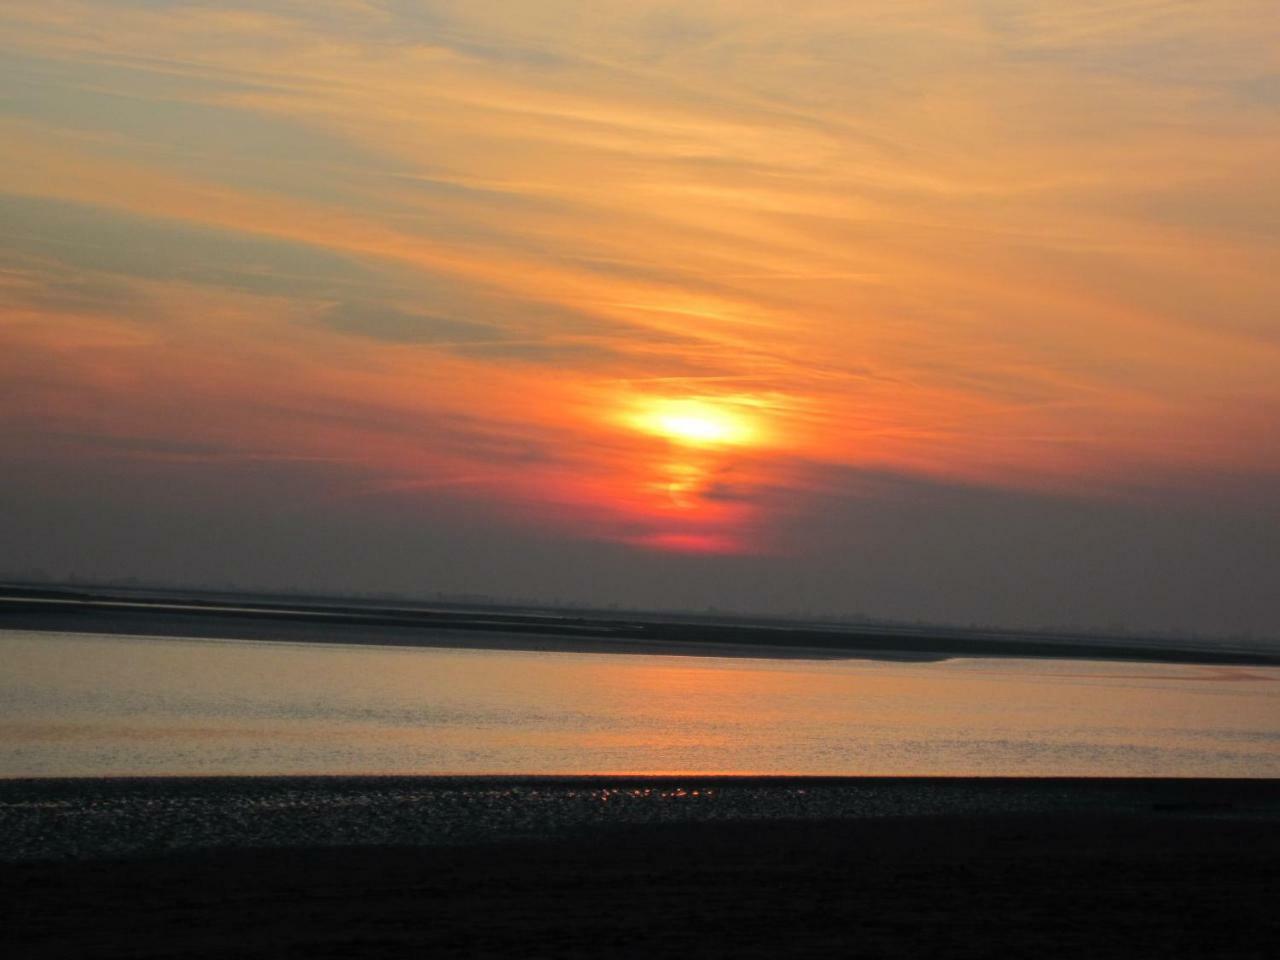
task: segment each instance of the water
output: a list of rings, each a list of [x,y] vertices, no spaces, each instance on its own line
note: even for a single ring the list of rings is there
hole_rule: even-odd
[[[579,654],[126,637],[5,631],[0,632],[0,776],[343,774],[686,774],[1280,776],[1280,670],[1035,660],[969,659],[923,664]]]

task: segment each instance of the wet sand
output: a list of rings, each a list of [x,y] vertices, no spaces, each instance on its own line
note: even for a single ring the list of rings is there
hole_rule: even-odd
[[[797,818],[785,816],[640,824],[603,820],[553,831],[550,836],[479,839],[440,845],[310,843],[285,847],[237,846],[234,828],[216,844],[195,849],[0,864],[0,901],[10,956],[27,957],[654,957],[696,955],[746,957],[847,956],[922,957],[1271,957],[1280,932],[1275,904],[1280,893],[1280,785],[1273,781],[1000,781],[981,811]],[[154,804],[171,794],[249,793],[279,809],[281,781],[218,785],[210,781],[149,781],[117,786],[114,806],[95,793],[92,808],[119,811],[123,795]],[[38,800],[47,814],[76,792],[74,780],[51,784],[0,783],[0,800]],[[755,781],[764,814],[770,792],[794,791],[797,781]],[[408,780],[382,788],[386,802],[416,787]],[[830,781],[827,790],[868,789],[868,781]],[[582,780],[538,784],[546,791],[582,789]],[[680,790],[722,787],[728,782],[685,780]],[[965,793],[968,785],[939,783],[940,795]],[[931,783],[905,783],[904,789],[930,791]],[[70,817],[64,825],[73,832],[85,823]]]

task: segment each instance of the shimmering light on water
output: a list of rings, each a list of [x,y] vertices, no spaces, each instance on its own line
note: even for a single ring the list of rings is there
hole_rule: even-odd
[[[1280,776],[1280,670],[978,659],[919,664],[861,661],[764,660],[294,644],[24,633],[0,632],[0,776],[347,773],[721,773]]]

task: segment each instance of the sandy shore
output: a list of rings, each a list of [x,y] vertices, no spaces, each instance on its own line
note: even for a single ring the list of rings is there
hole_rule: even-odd
[[[546,632],[511,632],[500,629],[476,630],[447,625],[418,627],[391,624],[318,622],[310,618],[223,616],[218,614],[117,611],[110,612],[46,611],[20,615],[0,613],[0,629],[287,642],[362,644],[438,648],[709,657],[792,659],[847,659],[860,654],[813,647],[717,642],[671,641],[617,637],[606,638]],[[862,658],[913,661],[940,660],[946,657],[890,651],[867,651]]]
[[[1189,645],[1143,638],[1084,638],[1032,633],[968,631],[952,628],[856,628],[817,624],[645,616],[611,618],[601,614],[564,615],[501,608],[469,610],[254,598],[232,599],[203,596],[138,597],[55,591],[38,596],[12,588],[0,588],[0,629],[323,643],[352,643],[563,652],[647,654],[726,657],[932,661],[958,657],[1018,657],[1251,666],[1280,666],[1280,650],[1234,649],[1212,644]]]
[[[542,837],[475,841],[439,846],[394,844],[270,848],[224,845],[177,852],[0,865],[6,943],[20,958],[449,957],[883,956],[888,957],[1270,957],[1280,937],[1280,834],[1275,783],[1185,782],[1144,787],[1134,782],[1007,783],[996,793],[1033,798],[1030,810],[801,819],[786,818],[646,824],[603,822]],[[67,796],[74,783],[46,788],[10,784],[6,796]],[[167,794],[155,781],[129,788],[153,805]],[[121,808],[95,798],[98,820]],[[187,781],[173,789],[198,792],[206,787]]]

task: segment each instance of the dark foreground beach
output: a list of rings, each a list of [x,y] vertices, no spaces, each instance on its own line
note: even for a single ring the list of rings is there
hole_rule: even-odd
[[[14,957],[551,957],[556,956],[1271,957],[1280,938],[1280,782],[1144,780],[819,780],[785,779],[232,778],[195,780],[0,781],[0,900],[5,938]]]

